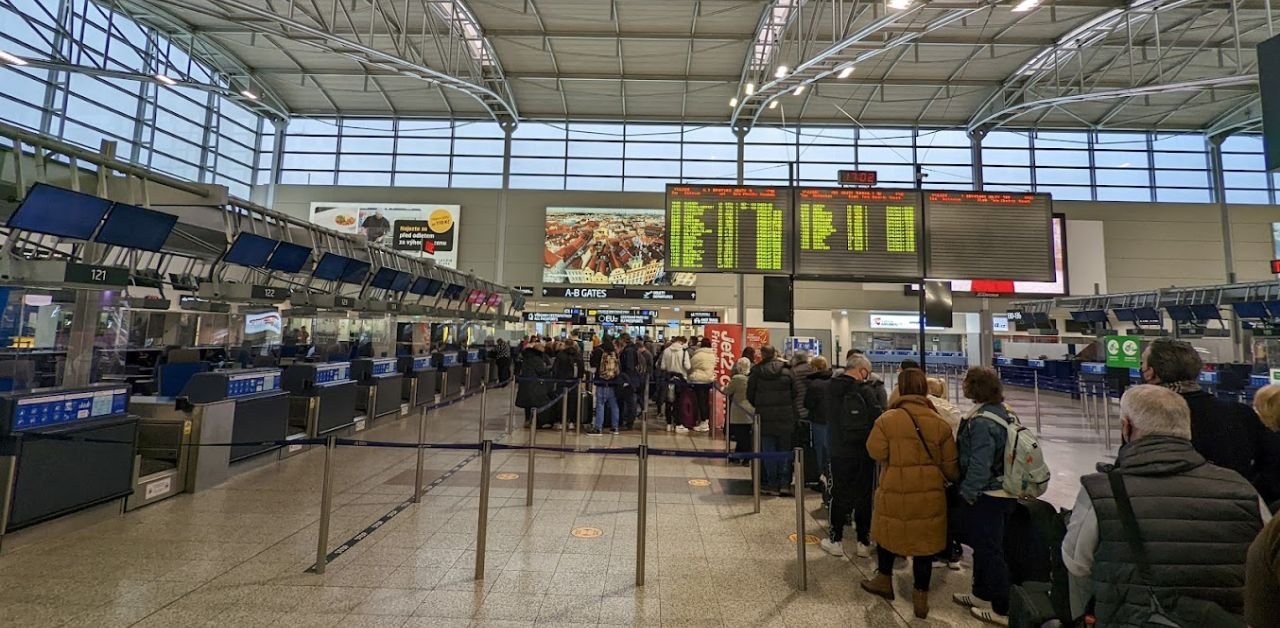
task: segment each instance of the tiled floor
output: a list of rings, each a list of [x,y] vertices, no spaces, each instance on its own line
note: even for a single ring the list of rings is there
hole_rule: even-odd
[[[0,626],[421,626],[425,627],[602,625],[609,626],[968,626],[976,623],[948,600],[952,592],[967,590],[970,571],[935,570],[932,617],[926,621],[913,620],[908,598],[890,604],[861,592],[856,583],[872,571],[870,559],[839,560],[807,546],[808,591],[795,588],[795,501],[765,497],[760,514],[753,514],[751,498],[726,494],[724,479],[745,480],[748,470],[714,459],[651,457],[645,586],[636,587],[636,457],[545,453],[537,456],[534,505],[525,507],[526,453],[494,452],[492,473],[516,478],[492,481],[485,579],[473,580],[481,462],[473,460],[331,563],[323,576],[304,573],[314,560],[318,522],[322,453],[312,451],[242,474],[215,490],[179,497],[0,555]],[[401,449],[344,448],[335,452],[335,493],[330,550],[403,502],[412,490],[414,451]],[[1065,400],[1045,395],[1042,415],[1046,445],[1055,476],[1049,499],[1069,507],[1077,489],[1079,473],[1089,471],[1104,452]],[[429,417],[429,442],[475,442],[480,403],[471,399]],[[705,437],[652,431],[651,447],[718,450],[724,444]],[[360,433],[363,439],[409,441],[416,437],[416,422],[399,419]],[[428,450],[426,479],[434,480],[473,455],[467,451]],[[634,432],[611,438],[568,437],[569,445],[634,447],[640,436]],[[506,390],[490,396],[490,437],[497,437],[505,426]],[[813,493],[807,501],[806,533],[821,535],[824,516]],[[1027,395],[1015,391],[1012,401],[1029,423],[1034,415]],[[598,538],[575,538],[570,531],[583,526],[600,530]],[[896,573],[899,591],[910,592],[909,570]],[[539,444],[558,445],[559,433],[541,431]],[[508,442],[522,443],[528,432],[518,430]],[[691,486],[690,479],[712,480],[707,486]]]

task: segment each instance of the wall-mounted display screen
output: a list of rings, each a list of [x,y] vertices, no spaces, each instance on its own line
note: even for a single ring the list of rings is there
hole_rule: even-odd
[[[387,290],[391,288],[398,271],[391,268],[383,267],[375,271],[373,277],[370,281],[370,287]]]
[[[417,277],[412,283],[409,289],[409,293],[417,295],[425,295],[427,287],[431,280],[426,277]]]
[[[313,272],[313,276],[317,279],[335,281],[341,278],[343,272],[350,260],[349,258],[332,253],[326,252],[317,264]]]
[[[783,274],[791,272],[791,246],[794,239],[790,188],[704,185],[668,185],[666,191],[667,271],[743,273],[752,274]]]
[[[1021,281],[992,279],[976,280],[967,279],[950,280],[953,293],[968,293],[988,295],[1049,296],[1068,295],[1066,222],[1064,214],[1055,214],[1053,218],[1053,255],[1055,274],[1055,281],[1047,282]]]
[[[543,259],[543,284],[558,284],[694,285],[696,276],[691,273],[668,273],[665,269],[667,241],[664,211],[660,209],[550,208],[546,210]]]
[[[348,259],[340,278],[341,282],[356,284],[362,283],[368,274],[370,267],[370,263],[354,259]]]
[[[1042,282],[1055,281],[1051,198],[1044,194],[992,192],[928,191],[925,195],[925,214],[928,225],[928,273],[930,277],[961,277]]]
[[[443,281],[436,279],[429,279],[426,288],[425,286],[424,296],[437,296],[440,292],[443,286]]]
[[[7,227],[73,239],[88,240],[101,222],[112,202],[95,196],[41,183],[37,183],[30,188],[26,196],[8,219]]]
[[[264,267],[279,241],[248,233],[240,233],[224,257],[224,262],[257,268]]]
[[[921,277],[920,258],[922,223],[918,192],[910,190],[844,188],[798,188],[796,192],[799,240],[796,275],[817,277],[909,279]]]
[[[266,264],[267,268],[289,273],[296,273],[300,271],[310,258],[311,248],[287,242],[280,242]]]
[[[149,251],[160,251],[177,222],[177,216],[167,213],[120,203],[115,203],[93,241],[107,244]]]
[[[398,270],[390,289],[394,292],[404,292],[408,290],[413,280],[413,276],[406,272]]]

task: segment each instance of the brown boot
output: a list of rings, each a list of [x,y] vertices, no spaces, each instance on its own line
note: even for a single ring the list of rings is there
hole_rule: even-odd
[[[928,598],[928,591],[914,590],[912,595],[913,607],[915,617],[922,619],[926,619],[929,611]]]
[[[872,579],[865,580],[861,583],[861,587],[864,591],[891,601],[895,599],[892,577],[878,572]]]

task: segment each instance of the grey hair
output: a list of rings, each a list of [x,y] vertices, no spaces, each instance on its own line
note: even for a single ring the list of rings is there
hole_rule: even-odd
[[[794,352],[791,357],[791,361],[790,362],[792,366],[808,363],[810,359],[810,355],[808,351],[800,350]]]
[[[845,366],[846,370],[851,370],[859,368],[864,368],[868,370],[874,370],[870,361],[865,355],[860,354],[849,357]]]
[[[753,365],[752,361],[748,358],[743,357],[736,362],[733,368],[733,374],[748,374],[750,371]]]
[[[1133,429],[1140,437],[1151,436],[1168,436],[1191,440],[1191,419],[1189,407],[1182,396],[1164,387],[1152,385],[1137,385],[1124,392],[1120,403],[1122,416],[1128,419]]]

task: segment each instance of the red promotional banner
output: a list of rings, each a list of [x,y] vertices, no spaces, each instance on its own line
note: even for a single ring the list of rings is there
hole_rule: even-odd
[[[741,341],[741,326],[734,324],[711,324],[705,326],[704,330],[707,338],[711,340],[711,345],[716,354],[716,367],[715,376],[718,387],[722,388],[727,386],[732,376],[732,369],[742,351],[739,345]],[[721,429],[724,423],[724,416],[725,406],[722,400],[720,403],[713,403],[713,423],[717,429]]]
[[[759,350],[762,347],[770,344],[770,333],[768,328],[763,328],[747,327],[747,340],[746,345],[757,349],[756,363],[760,361]]]

